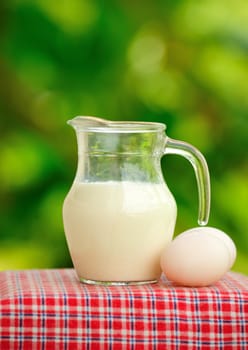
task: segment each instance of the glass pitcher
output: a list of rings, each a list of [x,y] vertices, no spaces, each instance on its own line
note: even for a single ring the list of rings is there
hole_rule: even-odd
[[[139,284],[156,282],[160,276],[160,256],[166,245],[172,239],[175,225],[177,212],[176,203],[164,180],[161,168],[161,156],[168,154],[176,154],[181,155],[190,161],[194,169],[197,181],[199,198],[199,211],[198,224],[203,225],[207,224],[210,210],[210,182],[207,164],[202,154],[193,146],[185,142],[174,140],[165,135],[165,124],[148,122],[115,122],[93,117],[80,117],[67,121],[76,130],[78,149],[78,164],[74,182],[63,204],[63,218],[66,237],[73,264],[80,281],[85,283],[96,284]]]

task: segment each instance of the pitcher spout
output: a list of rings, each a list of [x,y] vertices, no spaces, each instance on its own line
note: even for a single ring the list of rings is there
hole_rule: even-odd
[[[76,117],[67,121],[67,123],[75,129],[75,130],[82,129],[90,127],[106,127],[110,122],[110,121],[98,117],[88,116],[76,116]]]

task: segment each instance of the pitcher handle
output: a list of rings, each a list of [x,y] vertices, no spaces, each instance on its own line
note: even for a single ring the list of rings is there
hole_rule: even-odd
[[[164,154],[175,154],[180,155],[186,158],[193,166],[197,182],[199,203],[198,224],[202,226],[207,225],[209,217],[210,211],[210,196],[211,198],[210,189],[210,179],[208,167],[207,163],[204,157],[200,151],[190,144],[182,141],[172,139],[167,137],[166,141],[166,145],[165,149]]]

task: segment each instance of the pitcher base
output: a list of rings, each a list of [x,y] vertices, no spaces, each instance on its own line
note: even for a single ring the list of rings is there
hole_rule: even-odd
[[[152,280],[138,281],[106,281],[94,280],[86,279],[82,277],[79,277],[79,281],[82,283],[88,284],[91,285],[95,285],[114,286],[122,286],[135,285],[139,285],[152,284],[157,283],[157,279]]]

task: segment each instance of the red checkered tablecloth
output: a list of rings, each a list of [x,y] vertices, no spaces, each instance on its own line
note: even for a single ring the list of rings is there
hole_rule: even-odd
[[[92,286],[79,283],[73,269],[63,269],[61,270],[32,270],[0,272],[0,350],[24,350],[28,349],[37,350],[107,350],[124,349],[129,350],[148,349],[155,350],[176,349],[180,350],[193,349],[227,349],[244,350],[248,349],[248,278],[240,274],[234,273],[229,273],[219,282],[209,288],[189,288],[174,286],[163,277],[158,283],[140,286]]]

